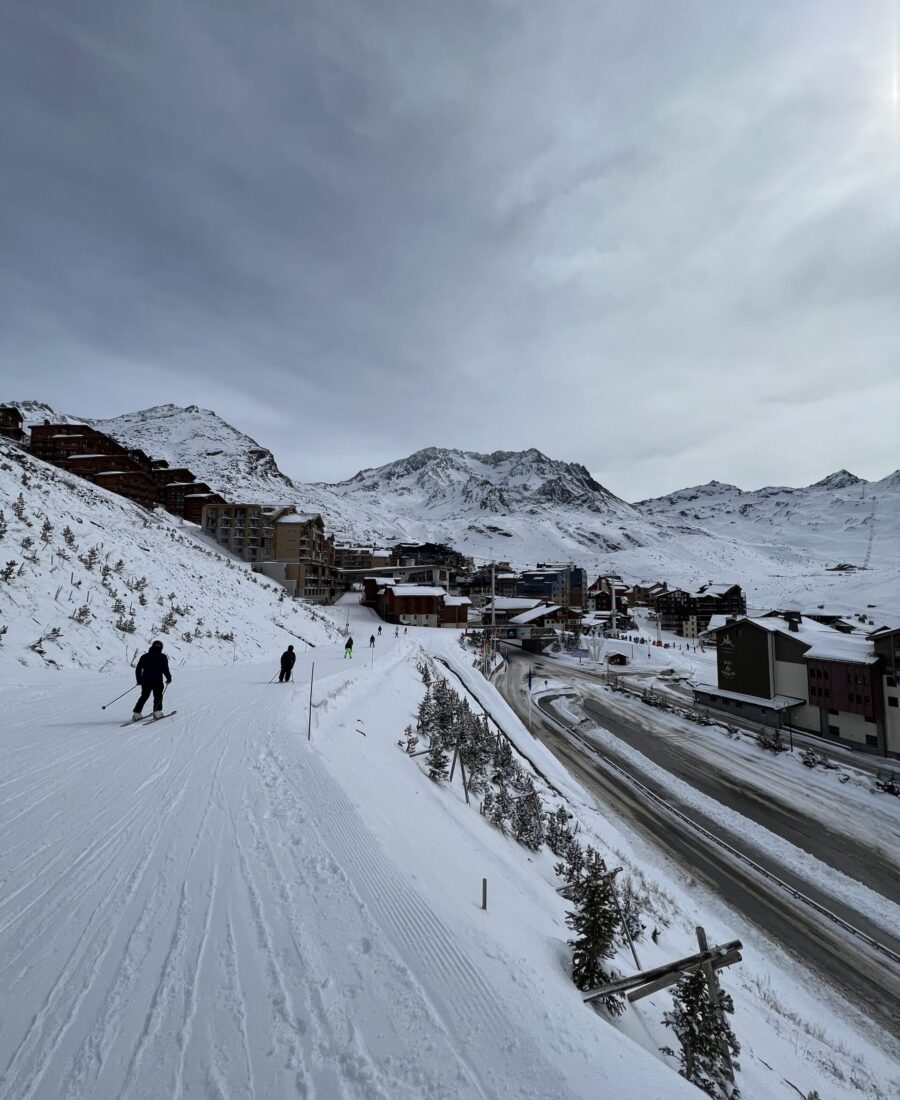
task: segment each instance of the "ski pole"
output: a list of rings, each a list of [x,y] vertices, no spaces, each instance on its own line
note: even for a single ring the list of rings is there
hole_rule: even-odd
[[[101,707],[104,710],[115,702],[122,698],[126,695],[133,691],[135,687],[140,685],[135,684],[125,692],[122,693],[122,694]]]

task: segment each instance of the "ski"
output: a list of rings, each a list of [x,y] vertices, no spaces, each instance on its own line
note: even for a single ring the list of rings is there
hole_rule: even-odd
[[[122,723],[121,728],[144,725],[163,720],[177,713],[177,709],[174,709],[159,716],[149,715],[143,716],[136,721],[130,719],[127,723]]]

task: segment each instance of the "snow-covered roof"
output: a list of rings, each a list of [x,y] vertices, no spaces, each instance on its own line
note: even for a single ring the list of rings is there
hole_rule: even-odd
[[[457,595],[447,595],[445,598],[445,606],[458,606],[471,605],[471,601],[468,597]]]
[[[68,456],[70,461],[85,459],[90,459],[105,458],[110,456],[103,454],[78,454]]]
[[[395,584],[392,589],[395,598],[418,597],[446,597],[446,592],[443,587],[412,585],[407,585]]]
[[[784,617],[771,615],[759,618],[747,616],[737,619],[735,623],[748,622],[771,633],[776,633],[798,641],[807,647],[803,657],[813,659],[839,661],[864,664],[874,664],[877,660],[870,641],[860,634],[847,634],[809,618],[801,617],[796,621],[798,630],[792,630]],[[714,633],[723,627],[712,627],[712,620],[706,633]]]
[[[520,614],[510,619],[510,625],[525,625],[560,610],[558,605],[548,604],[550,605],[542,605]]]
[[[736,582],[733,583],[714,583],[701,586],[696,595],[711,595],[720,596],[726,594],[734,588],[739,587]]]
[[[277,524],[306,524],[317,519],[322,518],[320,513],[313,513],[309,514],[303,513],[292,513],[279,517],[276,521]]]
[[[694,691],[719,697],[733,701],[742,702],[777,711],[788,709],[806,703],[805,699],[783,695],[777,695],[770,699],[726,690],[713,685],[699,683],[695,685]]]
[[[485,610],[490,610],[492,607],[498,611],[528,610],[543,602],[537,598],[515,597],[496,597],[493,601],[489,601],[485,606]]]

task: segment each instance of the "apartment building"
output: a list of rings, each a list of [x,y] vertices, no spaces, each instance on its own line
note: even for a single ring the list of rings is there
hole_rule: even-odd
[[[900,652],[900,629],[879,631],[870,636],[844,633],[789,610],[756,618],[734,617],[706,632],[717,641],[717,686],[698,684],[693,695],[698,704],[734,713],[772,727],[788,726],[842,743],[850,748],[900,758],[900,707],[897,702],[896,669]]]
[[[22,443],[25,439],[25,432],[23,426],[23,418],[21,413],[17,408],[3,405],[0,409],[0,435],[17,443]]]
[[[257,504],[235,504],[226,502],[206,505],[202,510],[202,525],[204,533],[235,555],[249,562],[267,561],[275,558],[275,522],[282,515],[294,510],[288,506],[274,507]]]
[[[674,589],[657,594],[655,603],[661,627],[689,639],[695,639],[706,630],[713,615],[746,615],[746,599],[739,585],[735,584],[711,582],[692,592],[682,589]]]

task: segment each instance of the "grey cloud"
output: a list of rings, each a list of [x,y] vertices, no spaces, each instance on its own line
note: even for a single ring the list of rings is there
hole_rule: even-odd
[[[210,405],[274,447],[283,466],[300,477],[334,480],[427,444],[540,449],[584,463],[615,491],[632,498],[707,479],[783,482],[842,465],[876,477],[898,465],[883,440],[900,411],[896,177],[882,155],[891,120],[876,91],[887,60],[883,7],[827,2],[730,6],[713,3],[542,6],[523,2],[221,3],[8,2],[0,13],[0,234],[0,362],[10,391],[99,416],[165,400]],[[868,437],[809,432],[823,393],[840,396],[869,424]],[[737,416],[764,438],[771,419],[803,441],[804,453],[760,446],[751,457],[728,443]]]

